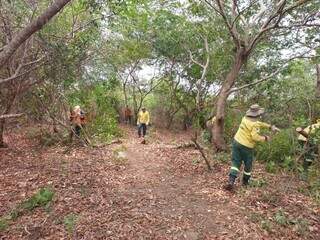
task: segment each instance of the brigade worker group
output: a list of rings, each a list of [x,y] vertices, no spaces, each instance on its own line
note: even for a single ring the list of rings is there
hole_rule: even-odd
[[[264,128],[274,132],[278,132],[281,130],[274,125],[260,121],[265,112],[265,110],[257,104],[253,104],[246,112],[233,139],[231,149],[231,165],[227,183],[223,186],[226,191],[234,192],[236,180],[239,175],[242,164],[243,162],[244,166],[242,177],[242,186],[248,186],[252,172],[254,157],[254,149],[257,142],[265,142],[272,141],[271,137],[267,135],[261,135],[260,130]],[[308,177],[309,168],[317,155],[317,145],[312,141],[312,137],[318,128],[320,130],[320,118],[316,123],[298,131],[298,138],[299,144],[304,148],[303,157],[303,172],[301,176],[305,181]],[[86,117],[84,112],[78,104],[70,112],[71,133],[70,134],[71,140],[74,135],[79,138],[86,125]],[[142,139],[141,143],[146,145],[146,140],[147,130],[150,123],[150,114],[145,107],[143,106],[137,115],[137,137]],[[126,105],[125,114],[125,123],[131,123],[132,119],[132,110]],[[212,117],[212,122],[216,121],[216,117]]]

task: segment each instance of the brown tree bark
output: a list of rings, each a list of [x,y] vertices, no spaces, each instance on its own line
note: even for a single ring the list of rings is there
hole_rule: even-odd
[[[218,96],[216,107],[216,120],[213,125],[212,132],[212,142],[214,146],[217,151],[222,151],[226,150],[226,145],[224,137],[224,126],[226,110],[227,98],[229,97],[231,88],[233,87],[237,78],[242,67],[246,63],[248,56],[248,54],[244,48],[239,48],[236,54],[234,63],[231,69],[227,75],[223,85]]]
[[[4,129],[5,119],[0,119],[0,148],[6,147],[6,145],[3,138]]]
[[[316,82],[316,97],[319,98],[320,98],[320,64],[316,64],[316,77],[317,75]]]
[[[5,128],[6,118],[1,118],[0,121],[0,148],[5,147],[7,147],[7,145],[4,141],[4,132]],[[9,114],[12,107],[16,98],[16,94],[18,93],[14,93],[12,97],[8,99],[8,101],[4,111],[2,115],[4,115]]]
[[[40,15],[40,16],[30,23],[23,29],[4,47],[3,51],[0,52],[0,69],[5,65],[8,60],[23,43],[33,34],[38,31],[54,16],[68,3],[72,0],[55,0],[52,4],[52,5],[47,8],[45,12]]]

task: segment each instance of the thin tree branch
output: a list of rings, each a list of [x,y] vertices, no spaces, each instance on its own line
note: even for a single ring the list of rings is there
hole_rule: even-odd
[[[8,78],[4,79],[0,79],[0,84],[1,84],[14,80],[27,74],[36,69],[45,63],[46,62],[43,62],[34,67],[31,68],[24,72],[20,74],[19,73],[22,68],[28,66],[33,65],[40,62],[45,58],[43,57],[41,58],[36,60],[25,64],[20,64],[13,75]]]
[[[289,63],[293,60],[303,58],[313,58],[318,56],[319,55],[313,56],[304,56],[308,53],[314,49],[311,49],[297,56],[292,57],[288,59],[282,63],[280,68],[279,68],[275,71],[267,76],[260,79],[251,83],[235,88],[231,89],[228,93],[230,94],[244,89],[261,83],[266,81],[269,80],[274,77],[287,67],[288,63]]]

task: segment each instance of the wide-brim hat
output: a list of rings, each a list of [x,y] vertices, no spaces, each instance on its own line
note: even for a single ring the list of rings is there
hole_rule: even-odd
[[[80,106],[78,105],[76,105],[73,109],[74,112],[80,112],[81,110]]]
[[[258,117],[262,115],[263,113],[264,115],[265,109],[260,107],[258,104],[253,104],[255,105],[250,106],[249,110],[246,112],[246,116],[251,117]]]

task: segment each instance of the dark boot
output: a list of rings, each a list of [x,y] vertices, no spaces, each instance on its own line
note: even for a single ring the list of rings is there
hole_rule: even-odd
[[[249,185],[249,182],[250,176],[244,175],[243,178],[242,185],[245,186],[245,187]]]
[[[228,184],[224,186],[224,189],[228,191],[233,192],[234,190],[234,185],[236,177],[232,175],[229,175],[229,179]]]

